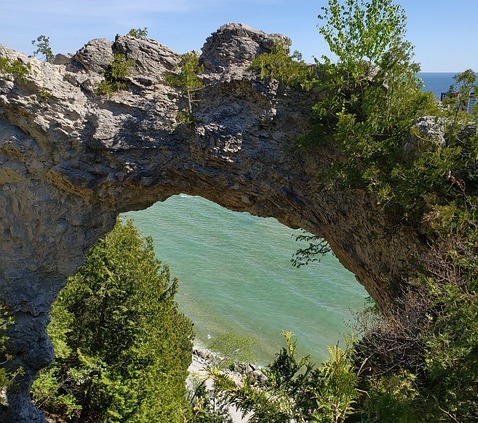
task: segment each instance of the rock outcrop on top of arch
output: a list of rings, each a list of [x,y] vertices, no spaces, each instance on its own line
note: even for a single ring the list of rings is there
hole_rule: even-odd
[[[205,67],[203,89],[197,93],[194,125],[182,124],[177,113],[185,107],[183,93],[165,83],[165,74],[176,71],[181,56],[153,40],[117,36],[114,42],[99,39],[89,42],[73,56],[57,56],[54,63],[45,63],[0,46],[0,57],[17,58],[31,66],[25,80],[0,75],[0,302],[13,313],[15,324],[9,328],[8,352],[15,358],[8,365],[24,368],[17,387],[8,391],[0,416],[3,422],[41,422],[43,418],[31,404],[28,393],[38,370],[50,363],[54,354],[46,330],[51,304],[69,276],[83,263],[86,251],[113,226],[119,213],[144,208],[178,193],[199,195],[233,210],[247,211],[257,216],[271,216],[288,226],[303,228],[326,239],[344,266],[352,271],[383,310],[395,299],[404,260],[421,250],[419,235],[385,215],[366,192],[325,189],[320,182],[323,166],[335,157],[334,152],[319,148],[301,149],[290,148],[297,137],[308,130],[313,95],[285,86],[273,80],[262,80],[250,67],[251,60],[259,54],[270,51],[275,37],[239,24],[227,24],[207,39],[200,58]],[[134,68],[127,89],[108,97],[95,94],[95,84],[103,79],[103,72],[116,52],[134,60]]]

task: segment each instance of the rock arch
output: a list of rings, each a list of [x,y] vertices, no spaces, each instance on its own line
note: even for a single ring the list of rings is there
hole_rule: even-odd
[[[44,421],[30,403],[28,392],[37,372],[53,359],[53,351],[46,330],[51,304],[69,276],[83,263],[85,254],[95,241],[111,229],[119,212],[144,208],[177,193],[200,195],[233,210],[243,210],[259,216],[272,216],[288,226],[304,228],[327,239],[340,261],[355,274],[381,308],[385,308],[394,300],[404,260],[421,249],[418,234],[398,224],[377,208],[373,199],[366,192],[326,189],[320,183],[320,172],[326,162],[334,159],[334,152],[318,148],[305,151],[289,148],[297,136],[307,132],[313,95],[262,79],[248,67],[254,57],[271,49],[275,37],[242,25],[227,24],[207,39],[200,57],[205,66],[204,87],[198,94],[194,125],[182,124],[177,117],[184,101],[180,92],[165,83],[165,73],[174,71],[181,57],[155,41],[118,36],[114,43],[104,40],[93,40],[72,56],[57,56],[55,64],[42,63],[0,46],[0,56],[19,59],[31,65],[29,75],[23,80],[0,75],[0,300],[13,312],[16,324],[10,330],[9,352],[14,356],[13,367],[20,366],[25,370],[18,389],[8,393],[8,407],[3,410],[2,421],[23,422]],[[108,97],[96,95],[94,91],[114,53],[122,53],[136,61],[128,89]]]

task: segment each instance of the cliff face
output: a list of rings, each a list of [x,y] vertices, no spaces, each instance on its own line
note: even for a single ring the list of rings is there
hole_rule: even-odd
[[[30,65],[29,75],[23,80],[0,74],[0,299],[14,314],[16,324],[10,328],[9,351],[15,358],[12,366],[25,369],[18,389],[8,391],[8,407],[0,413],[1,421],[29,422],[44,421],[30,404],[28,393],[36,372],[52,360],[53,352],[46,330],[51,305],[65,281],[83,262],[85,253],[97,239],[110,231],[119,212],[144,208],[177,193],[200,195],[233,210],[247,211],[258,216],[272,216],[288,226],[304,228],[327,239],[340,261],[354,273],[382,309],[393,302],[404,261],[421,249],[418,235],[388,219],[365,192],[324,190],[319,182],[323,165],[334,158],[334,151],[288,149],[297,136],[307,132],[313,95],[280,85],[277,81],[264,81],[248,68],[253,58],[272,47],[274,37],[238,24],[222,27],[205,42],[200,60],[205,64],[204,88],[198,92],[194,115],[197,124],[187,125],[180,122],[177,112],[185,107],[184,94],[164,83],[166,73],[175,71],[180,59],[176,53],[153,41],[118,36],[114,43],[104,40],[93,40],[71,57],[56,57],[56,64],[42,63],[0,46],[0,57],[17,58]],[[94,94],[95,84],[103,79],[103,72],[116,52],[134,60],[134,68],[126,90],[109,97]]]

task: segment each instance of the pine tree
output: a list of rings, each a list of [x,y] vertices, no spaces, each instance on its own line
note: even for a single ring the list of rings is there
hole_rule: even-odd
[[[171,280],[169,269],[155,258],[151,238],[141,238],[132,221],[125,224],[119,222],[111,233],[99,241],[89,253],[86,262],[61,293],[53,309],[50,331],[58,356],[53,365],[37,382],[34,391],[37,403],[45,409],[68,416],[72,422],[147,422],[156,421],[183,422],[189,413],[185,384],[191,356],[193,334],[191,322],[180,312],[174,299],[178,283],[177,279]]]

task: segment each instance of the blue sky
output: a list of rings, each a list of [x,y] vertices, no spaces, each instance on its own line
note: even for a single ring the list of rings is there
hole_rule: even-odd
[[[74,52],[92,38],[104,38],[113,39],[116,34],[126,34],[130,28],[148,27],[150,37],[180,53],[195,49],[199,50],[207,37],[224,23],[241,22],[265,31],[284,34],[293,39],[293,48],[302,52],[305,59],[311,62],[313,56],[318,57],[327,52],[327,47],[317,30],[317,16],[326,0],[100,0],[0,0],[0,43],[30,55],[34,49],[30,41],[42,34],[48,35],[54,52]],[[415,60],[422,65],[422,71],[456,72],[471,68],[478,72],[478,0],[395,0],[404,7],[408,18],[407,37],[415,46]]]

